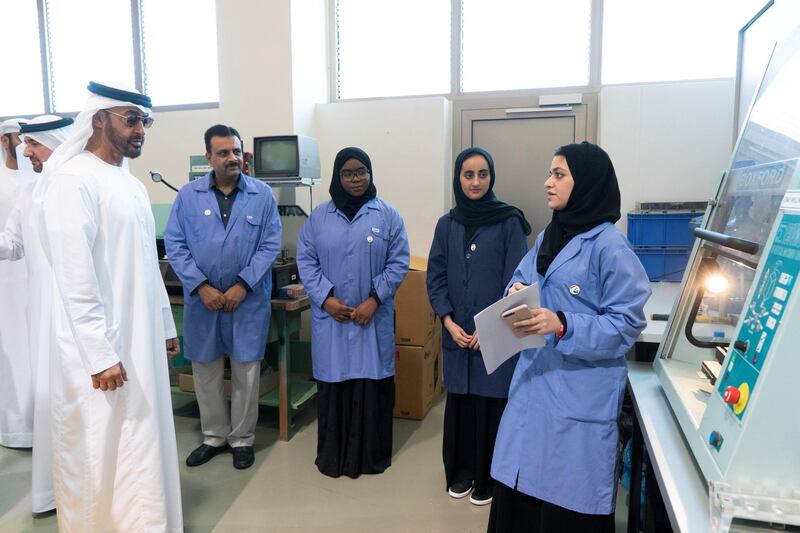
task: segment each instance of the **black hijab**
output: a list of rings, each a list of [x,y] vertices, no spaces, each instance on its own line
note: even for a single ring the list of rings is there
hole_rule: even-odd
[[[450,210],[450,214],[453,219],[465,226],[465,243],[469,242],[478,227],[495,224],[513,216],[519,217],[525,235],[531,234],[531,228],[521,210],[497,199],[493,191],[495,180],[494,162],[490,154],[486,151],[477,147],[471,147],[462,151],[456,159],[454,167],[453,188],[456,201],[456,207]],[[477,200],[471,200],[462,190],[460,176],[463,164],[466,159],[478,155],[482,156],[487,162],[489,168],[490,178],[489,188],[484,196]]]
[[[329,192],[333,201],[337,208],[345,214],[349,220],[353,219],[361,207],[370,200],[376,197],[377,193],[373,180],[371,161],[368,155],[362,149],[355,147],[349,147],[341,150],[337,155],[334,162],[333,173],[329,189]],[[351,159],[356,159],[362,163],[368,169],[370,182],[364,193],[360,197],[355,197],[349,194],[343,187],[341,183],[340,171],[345,163]]]
[[[560,210],[554,210],[550,224],[545,229],[543,239],[537,257],[537,270],[542,276],[558,254],[574,236],[585,232],[605,222],[615,223],[620,217],[620,192],[614,167],[607,153],[598,146],[585,141],[581,143],[562,146],[555,151],[555,156],[563,156],[566,160],[574,182],[574,186],[566,206]]]

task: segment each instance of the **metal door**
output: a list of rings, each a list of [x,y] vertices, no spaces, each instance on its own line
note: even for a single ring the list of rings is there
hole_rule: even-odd
[[[498,198],[523,210],[533,230],[528,240],[529,248],[533,243],[536,237],[549,223],[552,213],[547,204],[543,186],[556,148],[562,145],[586,139],[586,105],[577,105],[556,110],[522,109],[462,111],[462,147],[479,146],[489,151],[495,162],[496,179],[494,191]]]

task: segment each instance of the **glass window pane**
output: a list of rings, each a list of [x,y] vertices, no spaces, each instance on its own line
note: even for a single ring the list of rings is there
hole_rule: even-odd
[[[44,110],[40,47],[37,8],[36,0],[17,0],[11,9],[2,9],[3,31],[3,80],[0,84],[0,116],[13,116],[42,114]]]
[[[462,0],[462,91],[467,92],[578,86],[588,85],[589,79],[591,0]]]
[[[668,2],[643,2],[639,0],[605,0],[603,18],[602,84],[636,83],[693,79],[735,77],[738,31],[765,4],[767,0],[672,0]]]
[[[145,91],[151,98],[155,106],[218,102],[219,96],[217,49],[216,0],[141,0],[145,74]]]
[[[390,3],[371,0],[338,0],[336,17],[338,76],[338,95],[341,99],[408,95],[441,94],[450,92],[450,46],[451,0],[406,0],[400,3]],[[394,9],[386,9],[389,4]]]
[[[89,81],[121,82],[130,86],[135,86],[132,37],[131,6],[130,0],[46,0],[48,12],[53,92],[55,111],[60,113],[79,111],[84,107],[87,95],[86,87]]]

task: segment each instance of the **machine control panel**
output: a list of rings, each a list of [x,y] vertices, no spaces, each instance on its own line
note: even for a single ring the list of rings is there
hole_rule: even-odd
[[[787,300],[795,286],[800,266],[800,214],[788,213],[783,216],[757,283],[756,290],[746,310],[737,339],[733,345],[732,354],[717,385],[717,392],[739,420],[744,416],[749,398],[753,393],[761,370],[768,356],[771,344],[780,326]]]

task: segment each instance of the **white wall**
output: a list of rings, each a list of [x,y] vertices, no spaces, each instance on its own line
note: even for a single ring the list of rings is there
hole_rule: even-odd
[[[623,220],[618,224],[624,232],[627,226],[626,213],[634,209],[636,201],[700,201],[712,198],[722,173],[728,165],[732,148],[734,92],[734,79],[603,87],[600,94],[598,143],[611,155],[619,181],[621,191]]]
[[[204,155],[203,132],[216,123],[228,124],[238,129],[244,140],[246,150],[252,150],[252,138],[261,135],[292,133],[293,126],[292,63],[290,26],[290,0],[217,0],[218,65],[208,64],[209,69],[219,69],[220,100],[218,109],[211,109],[157,113],[155,125],[148,130],[142,156],[130,162],[132,172],[146,183],[152,203],[171,203],[176,195],[164,186],[150,181],[147,170],[158,169],[170,183],[178,187],[188,182],[189,155]],[[196,79],[186,80],[186,83],[204,83],[203,73],[198,73]]]
[[[314,204],[329,199],[328,190],[332,173],[332,166],[337,152],[344,147],[357,146],[365,150],[372,160],[375,183],[379,197],[393,205],[403,217],[408,234],[412,254],[427,257],[436,222],[449,206],[449,180],[451,153],[451,105],[444,97],[429,97],[330,103],[316,106],[316,129],[319,139],[323,183],[315,191]]]
[[[327,9],[329,0],[291,0],[291,32],[292,78],[294,133],[316,137],[315,124],[315,104],[329,102],[329,79],[328,42],[329,30]]]

